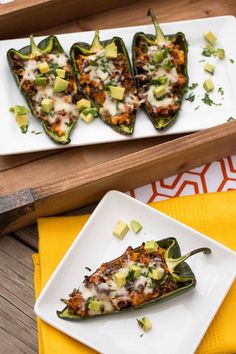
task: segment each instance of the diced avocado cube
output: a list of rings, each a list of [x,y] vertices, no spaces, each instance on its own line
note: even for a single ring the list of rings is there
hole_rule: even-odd
[[[122,240],[129,230],[129,226],[123,221],[122,220],[118,220],[113,230],[113,235]]]
[[[90,113],[86,115],[82,112],[80,114],[80,118],[82,119],[88,124],[92,122],[94,118],[94,116]]]
[[[16,117],[16,121],[22,132],[22,133],[26,133],[28,129],[28,116],[27,114],[25,115],[21,115]]]
[[[16,121],[22,132],[22,133],[26,133],[28,129],[28,115],[29,111],[26,107],[17,105],[10,108],[10,112],[14,113],[14,115],[16,119]]]
[[[101,302],[97,300],[93,299],[95,300],[91,300],[88,305],[88,309],[96,312],[100,312],[101,306]]]
[[[166,76],[161,76],[157,78],[157,80],[158,84],[162,85],[166,83],[168,79],[169,78],[165,75]]]
[[[131,228],[136,234],[141,231],[142,227],[142,226],[139,222],[135,220],[131,220],[130,225]]]
[[[148,317],[144,317],[140,320],[137,319],[138,324],[145,332],[151,330],[152,328],[152,324],[149,318]]]
[[[46,86],[46,79],[47,81],[46,77],[36,77],[34,82],[36,86]]]
[[[97,108],[86,108],[81,112],[80,113],[80,117],[87,123],[91,123],[91,122],[97,114],[98,112]]]
[[[155,88],[154,90],[154,94],[157,99],[161,98],[163,96],[167,93],[167,90],[165,85],[161,85],[161,86]]]
[[[105,55],[107,58],[111,58],[112,59],[117,58],[117,56],[118,52],[117,47],[113,41],[112,43],[111,43],[105,47]]]
[[[160,267],[156,269],[152,269],[150,272],[149,270],[148,277],[152,279],[159,280],[163,277],[164,273],[164,269]]]
[[[109,86],[110,92],[112,97],[118,100],[122,100],[124,96],[125,90],[125,88],[123,87],[113,86]]]
[[[63,79],[65,78],[66,72],[64,69],[56,69],[57,76]]]
[[[134,272],[134,277],[139,277],[141,274],[141,268],[138,266],[134,264],[130,266],[129,269],[129,270]]]
[[[213,54],[215,52],[215,48],[209,43],[207,43],[206,47],[211,54]]]
[[[69,84],[69,81],[63,79],[57,76],[54,82],[53,91],[56,93],[64,92],[67,88]]]
[[[90,108],[91,106],[91,102],[89,100],[82,98],[84,99],[79,99],[81,100],[77,101],[76,105],[78,110],[81,111],[82,111],[86,108]]]
[[[41,103],[41,110],[46,113],[48,113],[52,111],[53,107],[53,100],[51,99],[43,99]]]
[[[217,48],[216,52],[216,56],[220,59],[224,59],[225,57],[225,52],[223,48]]]
[[[210,32],[208,32],[204,34],[204,37],[210,44],[214,46],[215,42],[216,44],[217,38],[213,33],[209,31]]]
[[[160,51],[158,52],[153,53],[153,61],[156,63],[161,63],[163,60],[164,59],[163,52]]]
[[[209,63],[205,63],[204,68],[204,70],[208,72],[213,75],[215,70],[215,66]]]
[[[14,106],[10,108],[10,112],[15,113],[13,114],[17,117],[18,116],[26,115],[30,112],[29,111],[26,107],[18,105],[17,105],[15,106]]]
[[[157,251],[158,249],[158,243],[157,245],[156,241],[152,240],[151,241],[147,241],[144,246],[144,250],[148,253],[153,253]]]
[[[42,62],[44,63],[40,63],[38,66],[38,68],[41,73],[45,73],[49,72],[50,68],[49,70],[49,66],[47,62]]]
[[[125,274],[121,272],[116,272],[118,273],[115,273],[114,277],[114,281],[115,283],[119,288],[124,286],[126,283],[126,276]]]
[[[203,84],[203,86],[205,90],[205,91],[210,92],[214,90],[214,84],[211,79],[207,79],[209,80],[205,80]]]

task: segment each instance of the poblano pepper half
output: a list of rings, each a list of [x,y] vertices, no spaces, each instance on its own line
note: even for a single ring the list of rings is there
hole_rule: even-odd
[[[172,35],[164,35],[152,10],[150,8],[147,14],[151,16],[155,29],[156,35],[146,34],[142,32],[136,33],[133,39],[132,50],[134,72],[137,84],[139,95],[144,107],[154,126],[158,130],[162,130],[173,124],[176,119],[179,112],[185,91],[188,84],[187,63],[187,59],[188,45],[184,34],[180,32]]]
[[[28,104],[33,115],[39,119],[46,134],[55,142],[61,144],[66,144],[70,142],[70,134],[79,116],[79,113],[76,107],[76,103],[84,97],[84,94],[78,90],[76,80],[73,76],[69,57],[68,57],[55,36],[50,36],[41,41],[37,46],[32,35],[30,37],[30,45],[18,50],[14,49],[10,49],[7,54],[8,62],[15,79]]]
[[[70,54],[74,71],[78,78],[81,86],[85,92],[94,102],[99,110],[99,113],[103,121],[119,133],[126,135],[132,135],[134,128],[136,111],[139,106],[139,102],[131,65],[125,45],[122,39],[118,37],[114,37],[110,40],[100,41],[98,32],[96,30],[92,45],[80,42],[73,45],[71,49]]]
[[[157,241],[149,241],[136,248],[128,247],[125,253],[121,256],[109,262],[102,264],[91,276],[86,276],[81,285],[71,293],[69,299],[65,300],[66,306],[62,311],[57,311],[57,315],[63,319],[77,321],[97,316],[105,315],[132,310],[167,299],[171,298],[179,294],[184,293],[196,285],[196,279],[190,267],[184,261],[191,256],[197,253],[202,252],[210,255],[211,251],[209,248],[200,248],[181,256],[180,248],[176,239],[172,237]]]

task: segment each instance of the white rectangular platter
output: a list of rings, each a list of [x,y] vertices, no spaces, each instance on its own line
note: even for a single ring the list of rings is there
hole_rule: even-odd
[[[147,354],[151,353],[166,354],[187,354],[194,353],[216,312],[235,278],[236,268],[236,256],[234,252],[195,230],[120,192],[110,191],[101,201],[64,257],[40,295],[35,306],[35,312],[43,320],[68,335],[98,351],[105,354]],[[101,317],[93,318],[86,321],[76,322],[65,321],[57,317],[56,312],[65,306],[59,298],[67,298],[69,293],[83,281],[84,275],[91,274],[84,267],[89,267],[94,271],[104,262],[111,260],[121,255],[128,246],[137,247],[144,241],[155,239],[159,240],[171,236],[176,237],[181,249],[182,254],[199,247],[209,247],[212,251],[212,255],[198,254],[187,260],[197,279],[197,286],[189,292],[162,303],[157,303],[139,310]],[[133,219],[139,220],[143,227],[142,231],[136,236],[131,230],[122,241],[112,235],[112,230],[118,219],[128,222]],[[148,315],[154,328],[140,337],[141,332],[136,320]]]
[[[214,18],[200,19],[162,24],[161,26],[165,34],[172,34],[180,31],[184,32],[189,44],[188,67],[190,86],[194,81],[200,85],[192,92],[196,95],[194,102],[184,101],[177,120],[173,126],[162,132],[158,132],[153,126],[147,115],[142,109],[138,110],[134,133],[131,137],[123,136],[115,132],[100,120],[96,119],[89,125],[82,121],[78,122],[71,136],[71,142],[67,147],[96,144],[158,136],[191,132],[214,126],[226,122],[229,117],[236,115],[236,41],[232,40],[236,35],[236,22],[234,16],[223,16]],[[28,133],[22,134],[14,119],[13,115],[9,112],[9,108],[14,105],[27,105],[18,89],[9,69],[6,57],[7,51],[11,48],[19,49],[29,44],[29,38],[20,39],[0,41],[0,129],[2,133],[0,141],[0,155],[4,155],[56,149],[65,147],[59,146],[49,139],[44,132],[36,135],[32,132],[43,132],[40,123],[31,115]],[[101,30],[100,35],[101,40],[109,39],[115,36],[120,36],[124,40],[131,58],[131,46],[133,37],[136,32],[154,33],[154,27],[150,25],[142,26]],[[226,57],[223,61],[214,57],[209,58],[201,55],[202,49],[206,44],[202,34],[211,30],[218,38],[217,47],[225,49]],[[203,59],[217,67],[213,79],[216,88],[210,95],[214,102],[222,105],[209,106],[201,102],[205,92],[202,86],[205,79],[211,78],[211,75],[206,73],[203,68],[204,64]],[[80,41],[91,43],[94,33],[93,31],[57,35],[67,54],[73,43]],[[44,38],[45,37],[36,37],[36,43]],[[221,86],[225,95],[217,91]],[[231,63],[230,59],[234,59],[235,63]]]

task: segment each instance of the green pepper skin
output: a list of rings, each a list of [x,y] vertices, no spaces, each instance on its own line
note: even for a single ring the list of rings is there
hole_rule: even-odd
[[[188,44],[185,35],[181,32],[171,35],[166,35],[164,36],[153,14],[151,14],[149,9],[148,14],[152,16],[154,25],[156,29],[156,36],[150,34],[146,34],[142,32],[139,32],[134,35],[132,46],[132,58],[134,73],[136,80],[136,84],[139,92],[142,87],[142,82],[138,78],[138,70],[135,65],[136,59],[136,51],[135,49],[141,37],[145,37],[151,45],[157,44],[156,40],[158,36],[168,40],[175,44],[179,44],[181,49],[184,51],[185,57],[185,63],[182,74],[186,77],[186,82],[182,87],[180,92],[178,95],[178,99],[177,103],[181,106],[183,99],[185,93],[188,86],[188,81],[189,81],[187,69],[187,62]],[[155,128],[160,131],[169,127],[174,123],[177,118],[180,108],[175,115],[167,117],[157,117],[157,115],[150,113],[147,109],[145,104],[142,104],[152,122]]]
[[[200,248],[186,254],[182,257],[179,245],[177,241],[174,237],[170,237],[157,241],[156,240],[157,245],[165,249],[166,249],[165,258],[168,265],[169,270],[173,278],[179,282],[184,283],[182,287],[175,290],[156,299],[153,299],[146,303],[134,307],[130,307],[120,310],[114,311],[110,313],[104,314],[100,314],[92,316],[81,316],[74,314],[69,314],[67,305],[62,311],[57,311],[58,317],[66,320],[73,321],[79,321],[88,319],[93,317],[104,316],[130,311],[142,308],[149,305],[169,299],[186,292],[192,288],[196,287],[196,279],[194,274],[188,264],[183,261],[193,255],[200,252],[204,252],[206,254],[210,254],[211,250],[208,248]],[[122,256],[115,259],[110,262],[111,264],[121,258]],[[141,247],[138,247],[133,250],[138,251]]]
[[[24,47],[19,50],[13,49],[8,50],[7,54],[7,58],[10,69],[18,86],[26,101],[30,109],[33,116],[37,116],[34,111],[33,106],[27,94],[22,90],[20,86],[20,82],[18,76],[15,72],[13,67],[12,58],[15,54],[24,60],[29,60],[35,56],[39,56],[43,54],[55,53],[65,53],[64,49],[63,49],[58,40],[56,36],[49,36],[44,39],[36,46],[33,39],[31,35],[31,45]],[[70,135],[72,130],[76,123],[76,120],[71,123],[73,124],[68,125],[64,135],[59,137],[42,119],[38,118],[46,134],[56,143],[64,145],[70,143]],[[78,95],[79,99],[85,97],[85,95],[77,90]]]
[[[76,43],[71,47],[70,54],[71,60],[74,73],[78,78],[79,83],[80,81],[80,75],[76,60],[80,54],[88,55],[93,53],[94,42],[97,41],[96,44],[100,50],[113,42],[115,43],[118,49],[118,54],[121,53],[126,58],[130,73],[133,78],[133,71],[132,67],[127,50],[122,38],[118,37],[114,37],[109,40],[100,41],[98,36],[98,32],[96,32],[92,45],[87,44],[89,43],[81,42]],[[101,114],[99,115],[102,120],[107,124],[114,130],[119,133],[125,135],[131,135],[134,130],[135,121],[136,117],[136,112],[134,111],[132,115],[132,122],[129,126],[125,126],[121,124],[117,126],[109,123],[103,118]],[[94,101],[94,103],[99,110],[100,108]],[[80,86],[82,90],[84,88]]]

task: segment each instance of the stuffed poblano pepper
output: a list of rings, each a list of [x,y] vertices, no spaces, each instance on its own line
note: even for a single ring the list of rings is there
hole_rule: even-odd
[[[79,112],[76,106],[77,102],[84,99],[84,95],[78,90],[76,81],[72,74],[72,69],[69,58],[66,54],[55,36],[49,36],[43,40],[36,46],[33,36],[31,34],[30,41],[30,45],[18,50],[14,49],[10,49],[7,54],[8,61],[12,72],[19,87],[27,101],[32,113],[42,124],[44,130],[55,143],[66,144],[70,142],[70,134],[79,116]]]
[[[71,320],[75,321],[102,315],[112,314],[117,312],[139,308],[145,305],[167,299],[184,292],[194,287],[196,283],[196,279],[188,264],[184,262],[187,258],[199,252],[203,252],[207,254],[211,253],[210,248],[200,248],[181,256],[180,248],[176,239],[171,237],[158,241],[151,240],[144,243],[139,247],[136,248],[128,247],[123,255],[109,262],[102,264],[91,276],[86,276],[82,284],[69,295],[69,299],[65,300],[66,306],[62,311],[57,311],[58,316],[63,319]]]
[[[158,131],[168,127],[174,122],[178,115],[186,88],[188,84],[187,63],[187,57],[188,45],[184,34],[180,32],[173,35],[164,35],[158,23],[156,18],[151,9],[149,9],[147,14],[151,16],[156,31],[156,35],[146,34],[139,32],[135,34],[132,46],[134,71],[137,83],[140,98],[142,103],[154,126]]]
[[[96,31],[92,44],[82,43],[77,43],[72,46],[70,53],[74,71],[78,78],[81,86],[85,92],[96,105],[98,107],[100,116],[103,120],[106,123],[119,133],[126,135],[132,134],[134,129],[136,111],[139,107],[139,103],[131,66],[127,51],[124,43],[122,39],[118,37],[114,37],[110,40],[100,41],[98,31]]]

